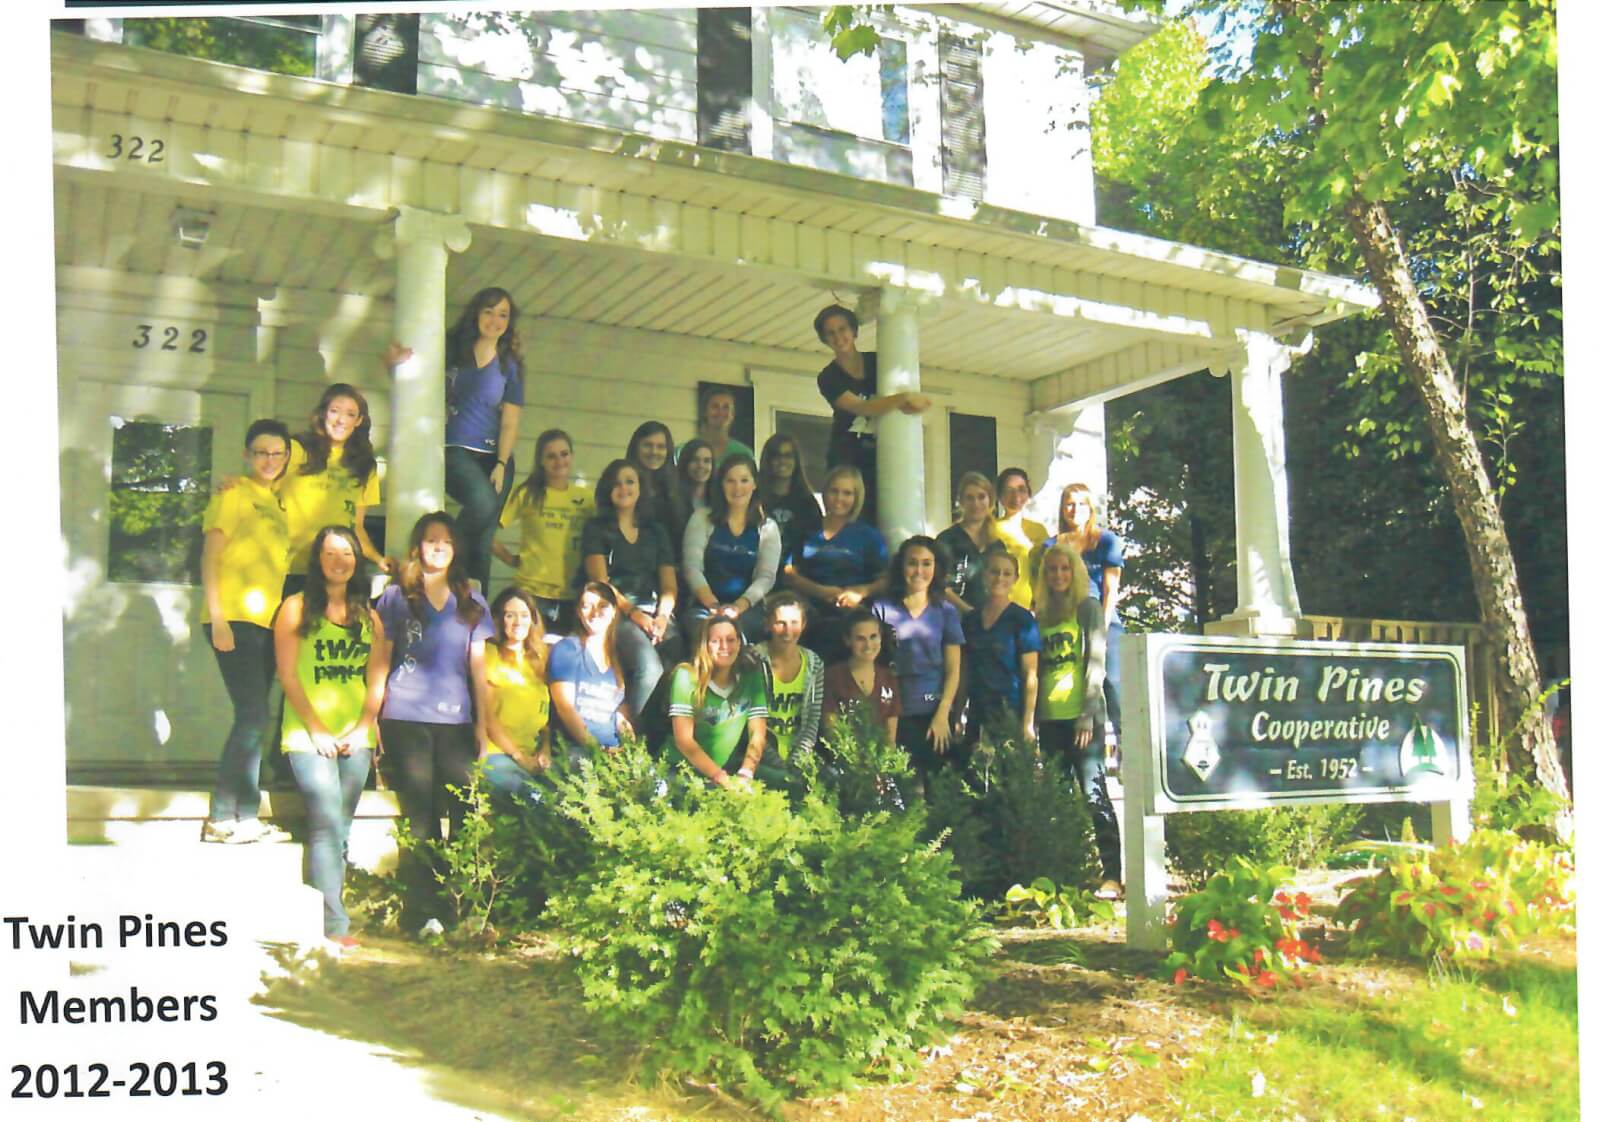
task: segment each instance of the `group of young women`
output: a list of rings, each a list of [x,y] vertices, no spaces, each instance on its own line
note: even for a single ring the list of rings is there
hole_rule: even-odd
[[[959,521],[936,538],[913,536],[893,556],[868,518],[874,473],[871,420],[892,410],[916,414],[928,406],[920,394],[877,396],[875,356],[855,351],[855,315],[835,305],[816,318],[817,334],[835,353],[817,381],[837,415],[819,509],[796,441],[779,433],[755,456],[731,438],[732,396],[713,392],[704,403],[700,433],[678,450],[662,422],[644,422],[591,490],[576,473],[573,438],[558,428],[539,434],[529,477],[515,487],[512,455],[525,393],[514,302],[503,289],[483,290],[450,332],[445,484],[461,512],[423,515],[398,561],[375,550],[362,523],[378,496],[368,403],[352,385],[330,385],[298,436],[277,421],[259,420],[246,433],[246,474],[214,496],[204,521],[205,622],[234,710],[203,839],[236,843],[284,836],[258,820],[260,759],[271,721],[268,693],[274,671],[285,692],[279,742],[306,803],[308,880],[324,894],[327,936],[351,944],[341,899],[346,834],[376,754],[415,838],[435,838],[465,810],[446,785],[466,786],[477,763],[496,797],[527,806],[542,799],[542,775],[557,757],[605,756],[633,734],[669,747],[669,760],[722,787],[754,779],[792,789],[795,753],[823,749],[837,715],[859,710],[909,751],[921,783],[937,768],[964,761],[982,729],[1014,728],[1070,761],[1094,808],[1108,895],[1120,890],[1120,848],[1105,782],[1107,620],[1113,620],[1121,553],[1115,535],[1096,529],[1085,488],[1068,488],[1057,538],[1021,515],[1031,491],[1020,468],[1002,472],[1000,492],[981,474],[962,478]],[[516,567],[512,583],[486,602],[490,556]],[[392,578],[374,602],[369,599],[373,566]],[[415,878],[423,900],[432,878],[421,868]],[[409,353],[397,344],[384,357],[391,366]],[[520,529],[514,549],[496,531]]]

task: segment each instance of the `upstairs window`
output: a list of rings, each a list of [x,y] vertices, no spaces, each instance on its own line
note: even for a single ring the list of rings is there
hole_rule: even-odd
[[[323,27],[322,15],[254,15],[234,17],[125,18],[121,23],[124,44],[290,75],[315,76],[318,41]]]

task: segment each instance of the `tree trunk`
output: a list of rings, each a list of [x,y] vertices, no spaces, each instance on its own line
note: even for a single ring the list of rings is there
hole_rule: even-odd
[[[1495,668],[1495,688],[1504,714],[1512,722],[1507,750],[1510,766],[1566,799],[1569,792],[1551,729],[1542,714],[1542,683],[1513,558],[1496,496],[1469,423],[1466,404],[1411,275],[1400,235],[1390,222],[1384,205],[1357,198],[1345,206],[1349,227],[1379,293],[1404,366],[1421,395],[1439,469],[1446,482],[1464,535],[1476,597],[1488,635]]]

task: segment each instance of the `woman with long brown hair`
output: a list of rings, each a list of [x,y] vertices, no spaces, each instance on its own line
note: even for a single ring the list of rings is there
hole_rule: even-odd
[[[364,559],[386,573],[392,564],[375,548],[364,527],[367,510],[380,502],[376,457],[371,438],[372,419],[366,398],[353,386],[343,382],[327,386],[310,415],[307,429],[290,441],[288,462],[277,488],[287,519],[290,546],[289,575],[284,586],[285,595],[298,590],[310,565],[312,540],[325,526],[336,525],[352,529]]]
[[[575,477],[573,440],[564,430],[554,428],[543,431],[536,440],[534,466],[527,479],[512,492],[500,516],[501,527],[519,526],[521,542],[515,552],[498,541],[493,546],[494,555],[515,568],[514,583],[534,596],[545,626],[564,633],[570,626],[580,564],[581,532],[594,511],[593,493],[587,484]]]
[[[549,678],[552,706],[557,719],[557,733],[570,758],[579,758],[583,752],[616,751],[623,736],[633,736],[634,718],[629,709],[616,644],[619,599],[611,584],[592,580],[583,586],[576,606],[576,630],[550,650]]]

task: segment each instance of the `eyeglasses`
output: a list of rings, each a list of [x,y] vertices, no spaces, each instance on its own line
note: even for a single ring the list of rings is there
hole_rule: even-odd
[[[271,460],[279,460],[286,459],[289,455],[288,450],[274,451],[251,449],[248,454],[253,458]]]

